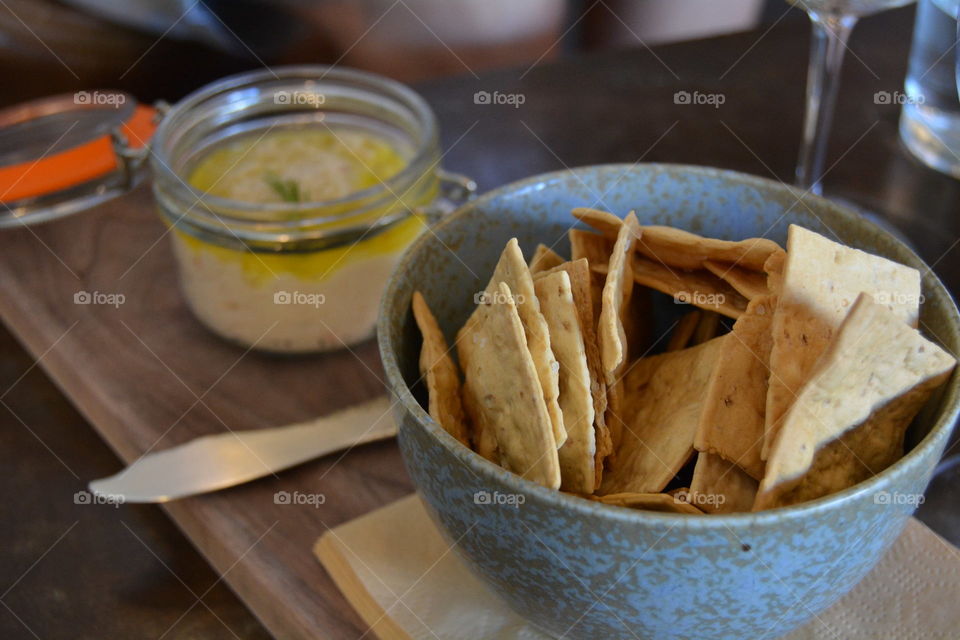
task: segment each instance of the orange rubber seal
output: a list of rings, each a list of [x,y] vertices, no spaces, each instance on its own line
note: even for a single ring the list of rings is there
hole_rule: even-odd
[[[41,159],[0,168],[0,202],[7,203],[60,191],[108,174],[118,169],[119,164],[110,136],[106,135],[71,149],[48,156]],[[121,127],[130,148],[141,148],[149,141],[156,127],[154,107],[138,104],[132,115]]]

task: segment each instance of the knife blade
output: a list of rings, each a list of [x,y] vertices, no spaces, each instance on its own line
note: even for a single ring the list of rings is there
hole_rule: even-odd
[[[391,402],[386,395],[320,418],[288,426],[231,432],[197,438],[184,444],[143,456],[118,474],[89,482],[91,492],[119,502],[141,503],[164,502],[230,487],[256,479],[336,451],[395,436],[396,428],[391,412]]]

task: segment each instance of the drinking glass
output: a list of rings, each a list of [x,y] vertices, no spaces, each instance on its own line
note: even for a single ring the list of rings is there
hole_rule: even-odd
[[[900,121],[900,135],[906,147],[926,165],[944,173],[960,178],[960,102],[957,97],[955,52],[957,32],[957,16],[960,0],[921,0],[918,4],[907,73],[905,81],[905,93]]]
[[[839,83],[841,66],[850,33],[860,17],[887,9],[908,4],[915,0],[787,0],[806,11],[810,18],[813,29],[807,80],[806,107],[800,153],[796,173],[797,186],[817,194],[822,194],[821,180],[823,175],[827,144]]]

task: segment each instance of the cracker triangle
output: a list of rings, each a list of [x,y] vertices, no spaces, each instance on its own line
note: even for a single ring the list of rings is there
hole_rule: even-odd
[[[594,497],[596,501],[606,504],[627,508],[668,513],[675,513],[695,515],[702,515],[703,511],[680,498],[664,493],[620,493]]]
[[[751,510],[755,500],[758,488],[758,482],[738,466],[716,455],[705,452],[698,452],[687,500],[707,513],[723,513],[746,512]]]
[[[702,409],[703,391],[715,366],[724,341],[730,336],[721,336],[695,347],[642,358],[631,364],[624,375],[625,402],[624,412],[629,418],[620,446],[616,451],[616,464],[605,474],[600,493],[648,493],[662,491],[694,452],[694,438]]]
[[[524,329],[511,290],[505,282],[500,282],[495,295],[485,296],[480,302],[472,320],[458,338],[458,347],[466,379],[465,392],[471,396],[467,407],[477,414],[484,429],[492,430],[495,435],[499,463],[505,468],[521,476],[550,488],[560,488],[560,472],[556,441],[535,366],[527,345]]]
[[[774,241],[763,238],[753,238],[737,241],[730,241],[703,237],[690,232],[672,227],[660,226],[643,226],[641,239],[637,244],[637,252],[656,262],[665,264],[671,267],[690,270],[700,269],[706,259],[727,262],[741,268],[760,271],[768,257],[781,249]]]
[[[699,451],[715,454],[742,467],[753,478],[760,480],[764,473],[764,464],[760,454],[764,436],[764,421],[769,374],[769,357],[772,344],[771,327],[777,298],[767,295],[753,299],[744,314],[735,323],[725,343],[717,365],[706,388],[703,411],[694,444]]]
[[[769,289],[767,281],[767,275],[761,271],[750,270],[730,263],[712,260],[708,260],[703,263],[703,267],[708,271],[726,282],[748,300],[769,293]]]
[[[624,424],[622,412],[622,389],[620,375],[628,357],[627,338],[625,330],[625,318],[629,312],[629,304],[634,284],[631,260],[634,246],[639,236],[639,225],[636,215],[632,212],[622,221],[609,261],[609,267],[602,293],[598,332],[601,360],[604,370],[607,389],[608,408],[606,420],[615,452],[618,448]]]
[[[536,248],[533,256],[530,261],[530,273],[535,274],[552,269],[566,262],[562,257],[550,248],[543,244],[539,244]]]
[[[535,289],[549,330],[552,349],[559,366],[560,406],[568,438],[558,450],[562,490],[587,494],[594,493],[596,448],[594,405],[591,389],[591,377],[580,319],[574,299],[569,276],[566,271],[559,270],[535,279]]]
[[[760,509],[806,501],[845,489],[881,471],[902,456],[904,434],[910,422],[937,387],[945,381],[954,367],[956,359],[903,321],[903,311],[874,303],[871,295],[865,293],[860,296],[816,366],[816,372],[804,387],[787,413],[771,450],[755,506]]]
[[[881,301],[909,326],[917,326],[921,291],[919,272],[915,269],[838,243],[797,225],[791,225],[788,232],[788,245],[778,307],[773,320],[773,343],[770,359],[771,374],[766,404],[765,435],[761,456],[767,458],[782,419],[802,387],[810,377],[815,363],[825,350],[861,292],[865,292],[877,301]]]
[[[412,308],[415,319],[423,338],[419,362],[420,372],[425,379],[428,390],[428,414],[448,432],[466,446],[470,446],[464,410],[461,401],[460,376],[456,365],[450,356],[447,344],[434,316],[420,292],[413,293]]]
[[[535,280],[559,271],[565,271],[569,278],[573,299],[577,309],[580,330],[582,335],[590,378],[590,387],[594,409],[594,431],[596,439],[594,454],[595,488],[600,485],[605,460],[613,451],[612,441],[605,419],[608,404],[605,378],[601,361],[595,326],[596,322],[592,302],[591,273],[587,260],[582,258],[567,262],[553,269],[537,274]]]
[[[512,293],[524,330],[528,349],[534,362],[556,441],[559,447],[566,438],[566,434],[558,401],[559,392],[557,363],[551,349],[548,330],[535,293],[532,276],[519,247],[518,241],[514,238],[508,242],[501,255],[485,293],[489,296],[495,296],[499,283],[505,282]]]

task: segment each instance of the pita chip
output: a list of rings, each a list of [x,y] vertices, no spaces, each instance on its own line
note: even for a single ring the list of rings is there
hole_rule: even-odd
[[[606,270],[613,248],[614,240],[599,234],[579,229],[571,229],[568,233],[571,250],[572,260],[586,259],[591,269],[591,295],[595,322],[600,321],[602,294],[605,281]],[[594,267],[603,267],[602,274]]]
[[[705,237],[673,227],[661,226],[642,226],[641,235],[646,234],[637,244],[637,251],[655,261],[674,267],[690,270],[702,269],[706,261],[728,264],[742,271],[760,272],[766,259],[773,253],[782,250],[774,241],[762,238],[754,238],[738,241],[729,241]],[[616,237],[623,221],[613,213],[581,206],[572,210],[575,217],[608,237]]]
[[[525,332],[512,294],[506,282],[500,282],[495,296],[484,296],[467,331],[458,338],[466,380],[466,391],[472,397],[468,405],[480,415],[485,429],[494,430],[500,464],[509,471],[550,488],[559,489],[561,480],[556,441],[534,363],[526,344]]]
[[[752,508],[757,494],[758,482],[738,466],[725,460],[719,456],[705,452],[698,453],[689,492],[689,501],[707,513],[722,513],[749,512]]]
[[[461,401],[459,371],[450,356],[446,342],[436,320],[421,293],[417,291],[413,293],[412,308],[415,320],[421,332],[423,340],[419,362],[420,373],[424,377],[428,390],[428,412],[432,418],[454,437],[466,446],[470,446],[464,411]]]
[[[760,455],[764,434],[764,421],[769,373],[769,356],[772,345],[771,327],[776,301],[775,297],[767,295],[753,299],[745,312],[735,323],[706,388],[703,411],[695,440],[695,446],[699,451],[717,455],[741,467],[756,480],[763,479],[764,463]]]
[[[606,236],[612,238],[616,238],[624,221],[618,216],[612,213],[587,207],[579,207],[572,210],[572,214],[574,217],[595,229]]]
[[[612,213],[595,209],[581,207],[573,210],[574,217],[598,230],[600,234],[577,230],[571,234],[574,257],[584,254],[599,275],[595,275],[596,286],[595,297],[598,304],[601,298],[609,257],[613,250],[613,246],[624,220]],[[652,318],[652,300],[647,291],[640,295],[631,295],[623,316],[624,331],[629,349],[638,354],[651,346],[654,329]],[[596,311],[598,318],[600,311],[599,306]]]
[[[566,271],[560,270],[535,279],[535,288],[549,331],[553,352],[559,364],[559,401],[567,436],[558,453],[561,475],[561,490],[592,495],[595,489],[596,434],[594,428],[594,405],[591,390],[591,374],[588,366],[586,348],[580,326],[580,319],[573,295],[569,276]]]
[[[574,228],[567,231],[571,247],[571,255],[573,260],[584,258],[588,260],[591,266],[598,265],[607,265],[614,247],[615,240],[593,232],[581,229]]]
[[[703,393],[727,336],[722,336],[695,347],[643,358],[631,364],[624,376],[625,415],[630,418],[616,454],[616,464],[604,474],[601,494],[630,492],[637,493],[654,493],[662,491],[694,453],[694,439],[703,405]]]
[[[626,339],[623,329],[623,314],[632,290],[632,272],[630,259],[634,244],[637,240],[639,227],[636,216],[631,213],[621,227],[611,255],[602,297],[601,313],[598,326],[600,339],[601,359],[606,372],[611,373],[619,369],[624,363],[626,356]]]
[[[481,409],[476,400],[479,396],[468,378],[461,387],[461,394],[462,404],[472,426],[471,439],[475,451],[490,462],[500,465],[500,457],[493,426],[488,423],[486,415]],[[464,364],[463,349],[457,349],[461,364]],[[466,332],[459,335],[464,338],[472,334]],[[468,369],[465,364],[464,370]]]
[[[791,225],[788,234],[788,245],[778,306],[774,315],[772,328],[773,342],[770,358],[771,375],[766,404],[765,435],[761,456],[767,458],[783,417],[812,373],[814,365],[825,349],[862,291],[889,308],[903,323],[917,327],[921,289],[919,272],[915,269],[835,242],[797,225]]]
[[[603,462],[612,452],[613,448],[605,417],[608,402],[605,378],[601,361],[595,326],[596,322],[593,313],[591,282],[592,275],[586,259],[580,258],[536,275],[535,281],[560,271],[566,272],[569,278],[573,300],[577,310],[579,327],[582,335],[590,378],[590,389],[593,400],[594,412],[594,432],[596,437],[594,469],[596,474],[594,486],[600,485],[603,468]]]
[[[544,244],[539,244],[536,249],[529,266],[531,274],[534,274],[554,268],[566,262],[562,257]]]
[[[604,504],[649,511],[698,515],[702,515],[703,511],[683,500],[665,493],[620,493],[594,497],[593,499]]]
[[[710,311],[715,311],[731,318],[738,318],[746,308],[748,300],[727,283],[705,270],[687,271],[677,268],[673,268],[635,254],[632,263],[633,275],[636,283],[672,296],[677,303],[688,304]],[[607,272],[603,264],[592,268],[600,273]]]
[[[802,502],[840,491],[880,472],[902,456],[905,430],[935,389],[945,381],[955,366],[955,359],[903,321],[903,312],[873,302],[870,293],[860,295],[816,366],[816,371],[788,411],[772,447],[755,505],[755,510]]]
[[[627,338],[624,326],[633,287],[631,260],[634,245],[639,237],[639,222],[632,211],[624,220],[621,226],[609,260],[609,267],[602,293],[600,318],[598,324],[598,337],[608,396],[608,415],[606,419],[615,452],[620,441],[623,424],[620,375],[627,358]]]
[[[566,437],[558,401],[559,389],[557,364],[551,349],[549,335],[534,288],[532,276],[519,247],[518,241],[514,238],[507,243],[485,292],[486,297],[495,296],[500,282],[505,282],[510,289],[525,332],[527,347],[535,365],[555,437],[558,446],[562,444]]]
[[[761,271],[754,271],[731,264],[712,260],[708,260],[703,263],[705,269],[726,282],[748,300],[769,293],[767,275]]]
[[[729,241],[703,237],[677,228],[662,226],[645,226],[641,229],[642,235],[636,249],[639,253],[654,261],[671,267],[689,270],[701,269],[705,261],[710,260],[730,263],[737,267],[758,271],[762,270],[764,263],[769,256],[781,248],[771,240],[763,238],[752,238],[739,241]]]
[[[786,259],[786,251],[780,250],[771,254],[764,264],[763,270],[767,275],[767,286],[770,293],[778,296],[783,287],[783,275]]]

